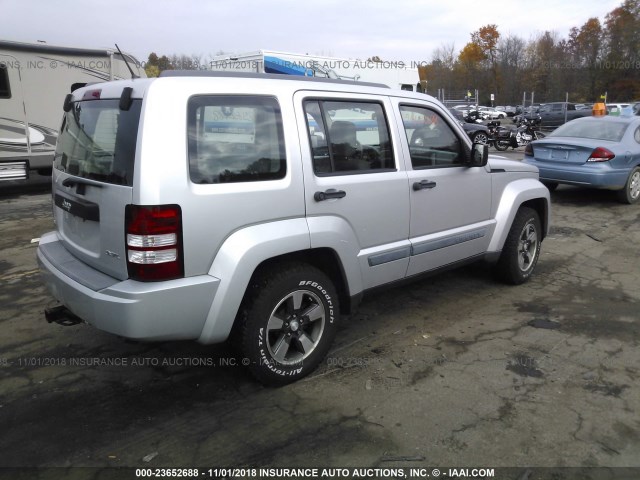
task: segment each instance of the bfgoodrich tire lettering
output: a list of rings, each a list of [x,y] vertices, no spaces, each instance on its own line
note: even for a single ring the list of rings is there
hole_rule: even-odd
[[[508,235],[495,271],[498,277],[505,282],[511,284],[521,284],[527,281],[533,273],[539,257],[542,237],[540,217],[536,211],[527,207],[521,207],[515,217]]]
[[[309,265],[295,263],[285,265],[275,271],[267,272],[257,276],[249,287],[240,313],[241,331],[240,343],[244,363],[258,380],[267,385],[282,385],[296,381],[313,371],[325,356],[335,336],[339,314],[338,298],[331,280],[321,271]]]

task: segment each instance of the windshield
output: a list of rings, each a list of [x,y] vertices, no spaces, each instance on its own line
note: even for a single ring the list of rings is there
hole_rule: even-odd
[[[120,185],[132,186],[136,142],[142,100],[134,100],[129,110],[125,111],[119,109],[119,100],[97,100],[76,102],[70,111],[65,114],[57,146],[54,163],[55,168],[75,176]]]
[[[549,137],[571,137],[600,140],[619,142],[623,137],[629,123],[621,122],[599,121],[569,122],[560,127],[550,134]]]

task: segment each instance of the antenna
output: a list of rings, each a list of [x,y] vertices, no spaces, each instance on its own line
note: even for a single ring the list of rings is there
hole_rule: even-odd
[[[133,79],[140,78],[136,75],[135,75],[125,56],[122,52],[117,44],[115,44],[116,47],[119,53],[123,59],[129,71],[130,71],[131,77]]]

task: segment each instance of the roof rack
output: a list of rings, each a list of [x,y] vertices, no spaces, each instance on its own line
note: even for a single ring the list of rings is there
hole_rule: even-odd
[[[379,83],[354,81],[348,80],[301,76],[295,75],[265,73],[243,72],[233,72],[202,70],[166,70],[160,73],[159,77],[209,77],[232,78],[254,78],[283,80],[325,83],[331,83],[345,85],[354,85],[375,87],[382,88],[390,88],[389,86]]]

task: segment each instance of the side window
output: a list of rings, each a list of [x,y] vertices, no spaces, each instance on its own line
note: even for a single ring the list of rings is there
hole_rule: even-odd
[[[369,102],[313,100],[304,103],[313,161],[314,172],[318,175],[329,175],[343,173],[371,173],[396,169],[388,126],[382,105],[378,103]]]
[[[464,152],[460,139],[442,117],[436,112],[427,108],[412,106],[401,106],[400,110],[408,142],[413,169],[452,167],[462,165]]]
[[[277,100],[272,97],[248,96],[197,96],[190,99],[188,105],[188,151],[190,178],[194,183],[205,184],[276,180],[284,177],[286,173],[286,159],[281,114]]]
[[[7,99],[11,98],[11,94],[9,82],[7,66],[0,63],[0,99]]]
[[[562,112],[563,108],[563,105],[561,104],[553,104],[552,107],[552,111],[555,112]]]

